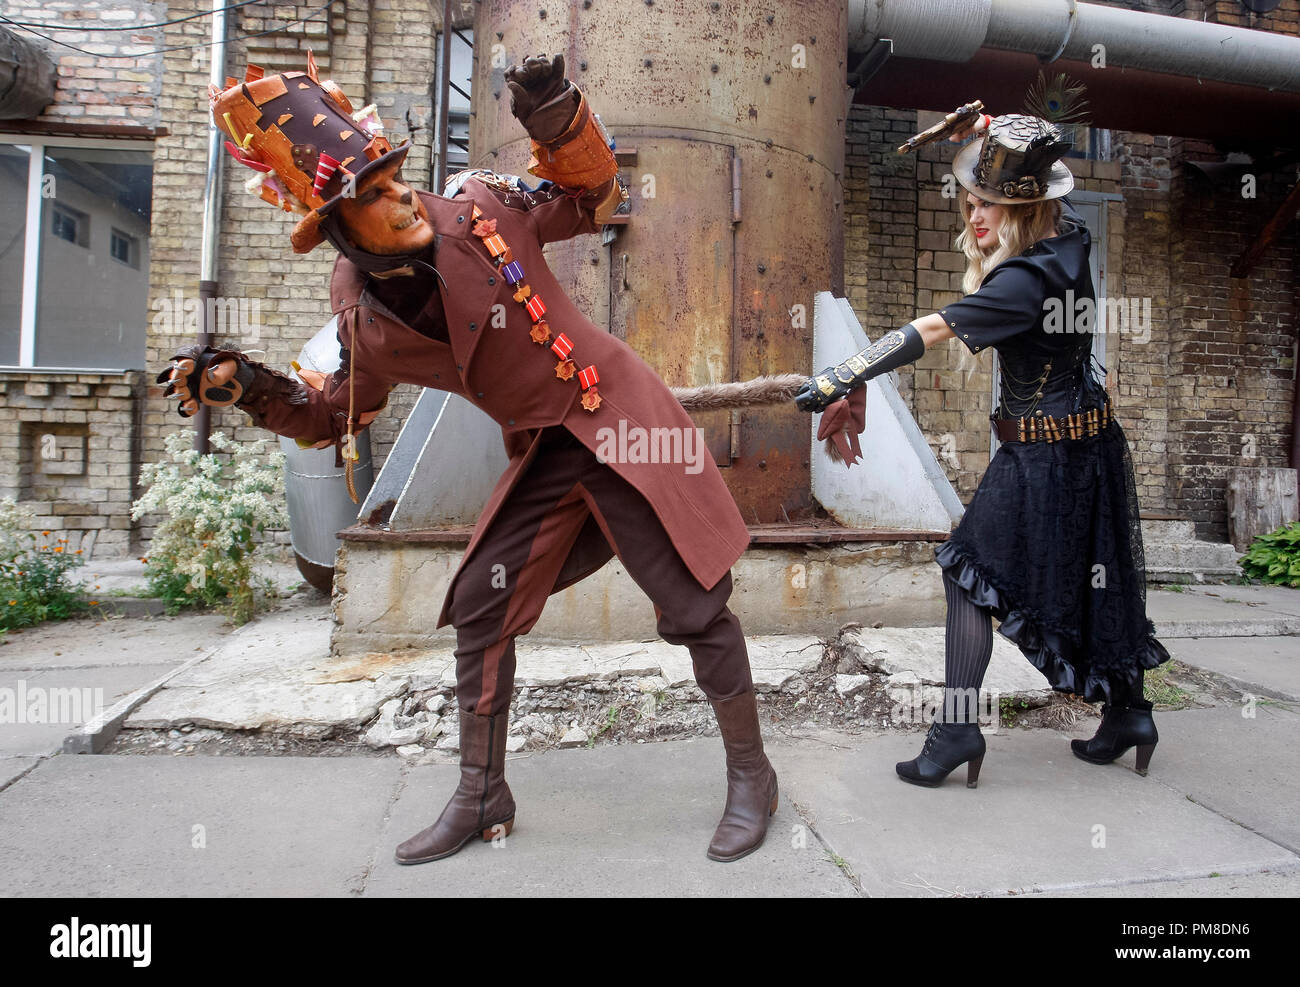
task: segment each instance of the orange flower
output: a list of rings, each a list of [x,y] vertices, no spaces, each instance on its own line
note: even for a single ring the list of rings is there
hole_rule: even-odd
[[[60,553],[64,551],[62,545],[58,545],[52,550],[56,553]]]
[[[84,549],[79,549],[73,554],[79,555],[83,554]]]
[[[43,536],[47,536],[51,533],[49,530],[45,530],[41,532]]]
[[[17,604],[17,600],[10,600],[9,603],[10,606],[13,606]]]
[[[89,604],[91,606],[97,606],[99,605],[98,601],[90,601]]]

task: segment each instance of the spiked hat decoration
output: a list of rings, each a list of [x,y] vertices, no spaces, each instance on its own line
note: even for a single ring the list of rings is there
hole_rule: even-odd
[[[239,162],[257,171],[247,186],[267,202],[303,215],[290,236],[295,253],[308,253],[327,238],[320,225],[346,193],[352,194],[366,173],[401,162],[411,147],[407,141],[395,148],[383,134],[383,125],[372,105],[354,114],[350,102],[333,81],[319,81],[314,56],[308,51],[306,71],[266,75],[259,66],[249,65],[243,81],[227,77],[226,88],[208,87],[214,123],[232,138],[224,145]]]

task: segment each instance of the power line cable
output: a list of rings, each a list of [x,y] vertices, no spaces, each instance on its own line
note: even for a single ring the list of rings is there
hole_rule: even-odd
[[[219,42],[205,42],[191,45],[173,46],[140,52],[129,55],[106,55],[83,49],[69,43],[56,40],[22,25],[0,14],[0,23],[9,24],[52,43],[95,58],[110,60],[136,59],[151,55],[177,51],[183,51],[211,47]],[[295,19],[280,27],[247,35],[239,35],[229,40],[244,41],[273,34],[284,33],[297,24],[302,24],[315,19],[334,5],[339,0],[327,0],[327,2],[316,8],[309,15]]]
[[[60,23],[45,21],[18,21],[6,17],[2,18],[11,25],[31,28],[38,27],[49,29],[65,29],[80,32],[139,31],[148,30],[180,23],[197,18],[211,16],[215,13],[229,11],[255,3],[263,3],[267,0],[241,0],[215,11],[209,10],[166,21],[143,25],[108,26],[80,25],[73,27],[66,27]]]

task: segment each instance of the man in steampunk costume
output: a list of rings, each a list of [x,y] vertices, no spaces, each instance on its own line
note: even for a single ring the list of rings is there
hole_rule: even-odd
[[[231,350],[193,347],[179,353],[160,377],[186,417],[203,405],[240,407],[264,428],[321,447],[335,445],[346,464],[356,458],[353,436],[377,417],[392,387],[403,381],[459,394],[500,424],[510,461],[486,503],[437,622],[455,626],[461,768],[460,785],[435,823],[396,848],[397,862],[411,864],[448,857],[474,838],[512,829],[516,807],[504,778],[505,746],[515,667],[515,638],[535,625],[548,596],[596,571],[615,554],[654,604],[662,638],[690,649],[697,681],[714,708],[726,750],[728,799],[707,855],[723,862],[737,859],[760,846],[777,803],[777,778],[763,750],[747,652],[739,622],[729,609],[730,567],[748,545],[748,531],[714,463],[693,474],[681,464],[601,462],[597,432],[626,420],[628,427],[694,429],[694,424],[659,376],[625,344],[584,317],[565,295],[542,258],[543,244],[597,231],[624,198],[612,151],[583,94],[564,75],[563,58],[533,57],[507,71],[513,111],[531,138],[538,189],[488,172],[456,177],[451,198],[412,189],[400,176],[408,146],[390,147],[370,106],[356,114],[333,82],[319,82],[310,55],[307,71],[266,76],[257,68],[210,94],[215,122],[229,134],[232,154],[256,171],[249,191],[302,216],[291,236],[294,252],[305,253],[328,240],[338,251],[329,291],[344,359],[332,377],[302,371],[296,380]]]

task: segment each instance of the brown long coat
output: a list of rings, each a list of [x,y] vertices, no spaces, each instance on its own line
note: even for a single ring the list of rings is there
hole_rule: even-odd
[[[442,303],[451,343],[441,343],[410,328],[365,292],[366,275],[340,255],[331,283],[331,307],[339,319],[339,339],[353,351],[341,370],[303,405],[275,404],[261,415],[261,423],[278,434],[314,440],[345,435],[350,367],[357,413],[381,407],[392,384],[406,382],[461,394],[500,424],[510,460],[482,512],[462,562],[470,557],[492,523],[510,523],[498,514],[503,503],[535,455],[541,428],[562,424],[590,450],[598,451],[601,428],[618,430],[620,418],[632,427],[695,429],[695,425],[660,378],[629,346],[588,320],[565,295],[544,261],[542,245],[597,230],[589,207],[555,189],[523,199],[518,193],[508,195],[473,177],[455,199],[419,192],[436,233],[435,264],[446,280]],[[689,570],[706,590],[712,588],[748,546],[748,531],[712,457],[705,456],[702,472],[690,473],[682,464],[610,462],[611,466],[649,501]],[[530,341],[531,319],[492,260],[481,238],[472,234],[474,203],[491,219],[525,272],[525,282],[543,299],[553,336],[563,332],[573,343],[577,367],[597,366],[602,406],[593,413],[582,408],[579,380],[559,381],[550,348]],[[556,592],[602,566],[613,554],[594,524],[588,524],[550,592]],[[493,327],[493,306],[504,305],[506,325]],[[446,625],[450,590],[437,626]],[[593,547],[589,534],[602,542]]]

